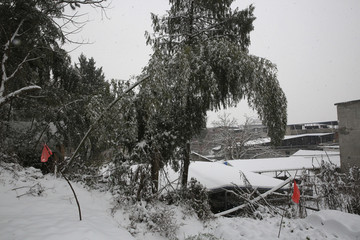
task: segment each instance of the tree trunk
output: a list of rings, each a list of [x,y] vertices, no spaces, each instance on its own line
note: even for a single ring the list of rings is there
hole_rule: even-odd
[[[188,180],[188,174],[190,162],[190,142],[187,142],[184,151],[184,162],[182,172],[182,176],[181,183],[183,188],[186,188]]]
[[[155,153],[152,159],[151,164],[151,171],[152,189],[153,193],[156,193],[158,191],[159,173],[160,168],[159,159],[159,153]]]

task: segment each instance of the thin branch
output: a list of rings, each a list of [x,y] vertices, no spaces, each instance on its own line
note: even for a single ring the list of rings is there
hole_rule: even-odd
[[[70,182],[66,176],[61,172],[62,175],[69,185],[72,191],[76,201],[78,209],[79,215],[80,222],[82,219],[81,210],[79,202],[76,194],[75,191],[72,186]]]
[[[62,0],[58,1],[59,4],[63,3],[70,4],[82,4],[95,5],[100,4],[106,1],[107,0],[81,0],[83,1],[79,0]]]
[[[6,74],[6,69],[5,64],[8,58],[7,52],[9,48],[11,43],[14,41],[15,37],[19,35],[19,33],[18,33],[24,21],[24,18],[19,24],[17,28],[11,37],[6,43],[4,46],[4,52],[1,64],[1,67],[3,72],[1,84],[0,89],[0,91],[4,91],[4,87],[5,83],[8,79],[7,75]],[[2,94],[0,95],[1,97],[2,95]]]
[[[30,51],[25,57],[22,62],[18,64],[18,65],[12,74],[8,77],[7,78],[5,81],[5,82],[9,80],[15,76],[15,75],[21,68],[24,63],[36,60],[42,58],[40,57],[34,57],[36,58],[26,59],[29,57],[30,53]]]

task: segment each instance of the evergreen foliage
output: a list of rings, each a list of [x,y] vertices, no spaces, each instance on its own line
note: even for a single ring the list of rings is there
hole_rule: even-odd
[[[250,36],[255,18],[253,14],[254,7],[250,6],[244,10],[230,9],[233,1],[215,0],[211,1],[175,0],[170,0],[170,9],[165,16],[152,15],[153,28],[154,34],[147,33],[147,43],[152,46],[154,52],[144,72],[150,75],[150,80],[142,85],[138,97],[139,106],[138,115],[139,141],[147,141],[150,151],[149,160],[155,170],[171,161],[181,148],[184,158],[184,165],[189,162],[185,145],[206,126],[206,111],[234,106],[243,99],[247,99],[250,106],[256,110],[263,122],[268,128],[268,133],[274,144],[279,143],[284,136],[287,119],[286,109],[287,105],[286,98],[279,85],[276,74],[276,66],[269,61],[249,54]],[[152,179],[156,179],[156,170]],[[165,138],[160,134],[167,134]]]
[[[78,8],[83,4],[89,4],[100,7],[101,1],[74,1],[70,3],[63,1],[5,0],[0,3],[0,46],[1,67],[0,92],[1,151],[19,155],[25,166],[38,166],[38,153],[45,142],[49,143],[54,151],[56,144],[64,144],[69,150],[78,142],[81,135],[86,131],[92,120],[104,105],[113,99],[110,86],[106,81],[101,68],[96,68],[94,58],[87,59],[83,54],[79,58],[79,64],[72,65],[70,58],[62,47],[63,42],[69,41],[68,33],[64,31],[62,20],[65,20],[64,24],[73,24],[76,13],[69,19],[64,10],[68,7]],[[82,157],[87,159],[94,158],[105,146],[98,144],[99,136],[93,136],[89,141]],[[33,94],[20,94],[30,86],[36,86],[37,92]],[[18,91],[17,95],[11,95]]]

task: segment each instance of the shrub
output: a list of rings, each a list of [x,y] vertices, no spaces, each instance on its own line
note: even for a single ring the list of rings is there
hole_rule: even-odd
[[[157,202],[157,204],[151,203],[141,202],[137,202],[132,205],[128,205],[129,209],[126,209],[130,212],[129,219],[131,222],[129,227],[129,231],[135,234],[138,224],[144,224],[149,231],[153,232],[158,233],[162,236],[166,237],[168,239],[176,239],[176,233],[180,226],[175,222],[177,221],[173,218],[174,212],[167,207],[162,205]]]
[[[200,220],[208,220],[213,216],[211,210],[209,203],[208,194],[206,188],[197,181],[196,179],[192,178],[188,183],[187,187],[177,191],[168,192],[167,194],[163,196],[163,200],[167,201],[168,204],[180,205],[184,205],[187,209],[193,212],[197,215]]]
[[[322,165],[319,175],[318,173],[316,176],[315,183],[321,197],[324,207],[330,209],[343,211],[351,213],[360,214],[360,169],[356,167],[351,168],[348,173],[343,173],[339,172],[333,164],[326,163]]]

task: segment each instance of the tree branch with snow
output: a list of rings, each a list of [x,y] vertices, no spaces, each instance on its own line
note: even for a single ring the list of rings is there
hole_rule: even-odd
[[[38,90],[42,88],[41,87],[36,85],[26,86],[12,92],[5,94],[6,90],[6,86],[5,84],[15,76],[22,67],[24,63],[38,59],[39,58],[35,58],[29,59],[30,52],[27,53],[27,54],[22,61],[17,65],[15,69],[9,76],[7,75],[6,64],[9,58],[9,50],[11,45],[16,37],[20,35],[19,33],[20,29],[24,22],[24,20],[22,20],[19,24],[17,28],[9,40],[8,40],[4,46],[2,59],[1,64],[1,68],[2,74],[0,86],[0,107],[12,99],[26,92],[34,90]]]

